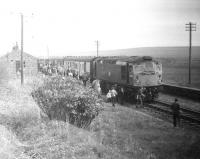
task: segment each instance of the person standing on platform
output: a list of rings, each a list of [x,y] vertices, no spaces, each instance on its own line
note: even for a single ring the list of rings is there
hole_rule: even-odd
[[[177,125],[180,126],[180,106],[178,102],[178,100],[176,97],[175,100],[172,104],[171,107],[173,115],[173,124],[175,128]]]

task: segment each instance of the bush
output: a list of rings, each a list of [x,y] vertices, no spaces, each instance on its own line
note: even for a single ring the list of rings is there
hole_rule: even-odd
[[[102,108],[101,99],[98,98],[98,94],[91,88],[83,86],[82,82],[72,78],[71,77],[63,78],[60,76],[56,76],[54,77],[50,77],[44,81],[44,84],[36,90],[32,92],[32,95],[35,100],[43,111],[45,113],[48,115],[49,119],[54,119],[66,121],[79,127],[87,127],[99,112]]]

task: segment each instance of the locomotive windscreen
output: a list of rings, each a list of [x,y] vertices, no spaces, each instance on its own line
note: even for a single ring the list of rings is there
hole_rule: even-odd
[[[135,65],[135,73],[137,73],[150,72],[154,71],[154,67],[153,62],[149,61],[150,62],[140,63],[139,65]]]
[[[154,71],[153,62],[145,62],[145,71]]]

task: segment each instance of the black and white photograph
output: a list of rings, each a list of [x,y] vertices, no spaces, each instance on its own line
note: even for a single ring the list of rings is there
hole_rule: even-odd
[[[200,13],[200,0],[194,0],[51,0],[8,0],[0,2],[0,113],[0,159],[200,159]]]

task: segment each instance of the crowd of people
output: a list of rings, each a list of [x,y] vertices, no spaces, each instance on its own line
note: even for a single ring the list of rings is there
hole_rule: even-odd
[[[153,101],[153,99],[157,98],[158,92],[157,88],[147,88],[141,87],[135,92],[134,92],[130,98],[134,96],[134,97],[136,100],[136,108],[143,107],[144,103],[145,102],[149,102]],[[107,97],[107,101],[110,102],[114,101],[115,104],[116,100],[118,102],[122,105],[127,97],[127,91],[125,94],[125,90],[124,87],[114,85],[114,86],[110,87],[112,88],[108,90],[106,97]],[[113,97],[114,95],[114,99],[113,101]]]
[[[116,102],[120,103],[122,105],[124,104],[125,92],[123,87],[118,86],[114,85],[116,86],[112,86],[110,90],[109,88],[107,95],[106,93],[107,102],[111,102],[113,107],[115,107]]]
[[[59,66],[54,65],[50,64],[46,64],[42,66],[41,66],[39,71],[46,75],[50,75],[50,76],[54,75],[69,76],[79,79],[80,76],[79,75],[77,71],[73,71],[70,69],[66,69],[62,66],[59,65]]]
[[[76,78],[77,80],[81,80],[83,83],[85,87],[87,82],[88,81],[90,80],[90,77],[88,73],[84,73],[80,75],[79,72],[75,71],[76,70],[67,69],[62,66],[58,65],[58,66],[50,64],[46,64],[42,66],[41,66],[39,71],[43,74],[46,75],[52,76],[57,75],[59,75],[63,77],[69,76],[70,77]]]

